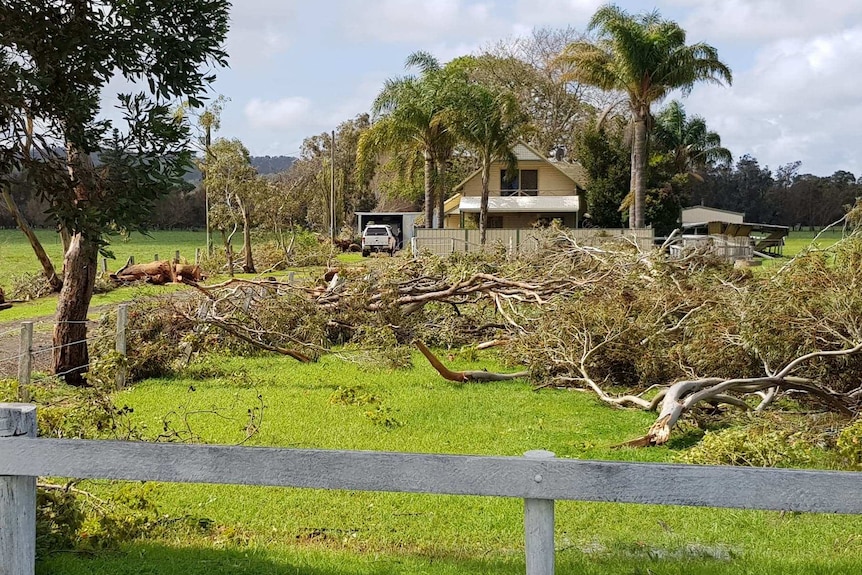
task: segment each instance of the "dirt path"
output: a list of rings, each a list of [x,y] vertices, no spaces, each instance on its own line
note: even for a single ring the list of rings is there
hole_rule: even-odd
[[[33,335],[33,355],[32,372],[46,372],[50,369],[51,361],[52,334],[54,325],[54,315],[47,315],[24,320],[20,319],[6,322],[0,321],[0,378],[17,377],[21,325],[25,320],[34,322]],[[116,306],[116,304],[110,304],[92,307],[88,310],[90,315],[102,313]]]

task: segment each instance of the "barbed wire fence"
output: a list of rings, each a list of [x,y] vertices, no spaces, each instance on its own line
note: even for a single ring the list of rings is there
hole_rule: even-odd
[[[71,346],[85,344],[114,337],[116,352],[125,357],[127,350],[126,346],[128,326],[128,303],[121,303],[117,309],[116,334],[102,334],[59,345],[34,345],[34,326],[38,324],[56,326],[57,322],[45,322],[23,321],[19,329],[10,329],[0,333],[0,340],[12,338],[17,334],[19,340],[18,353],[0,357],[0,367],[7,367],[2,371],[11,371],[11,366],[17,363],[17,397],[19,402],[26,403],[31,399],[30,389],[31,385],[47,380],[62,377],[70,373],[89,370],[92,362],[58,373],[47,373],[34,378],[34,374],[50,370],[53,355],[56,350]],[[116,389],[122,389],[126,383],[126,370],[122,361],[116,377]],[[62,323],[75,323],[93,325],[99,324],[94,319]]]

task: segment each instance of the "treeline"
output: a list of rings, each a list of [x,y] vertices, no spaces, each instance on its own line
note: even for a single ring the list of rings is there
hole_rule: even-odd
[[[746,221],[751,222],[783,225],[798,228],[817,228],[826,226],[840,219],[862,194],[862,176],[858,177],[847,171],[839,170],[827,178],[799,172],[802,162],[791,163],[780,167],[773,173],[766,167],[761,167],[755,157],[745,155],[732,166],[724,166],[712,169],[704,181],[692,187],[690,202],[694,205],[702,205],[744,213]]]
[[[206,217],[205,212],[206,200],[201,183],[201,173],[196,165],[191,167],[184,177],[185,185],[176,187],[158,201],[151,224],[151,229],[204,229]],[[27,220],[32,226],[40,228],[51,228],[56,227],[48,211],[48,204],[40,198],[23,178],[12,178],[10,189],[12,197]],[[291,156],[251,156],[251,163],[261,175],[273,176],[287,171],[297,159]],[[15,223],[4,202],[0,202],[0,228],[15,228]]]

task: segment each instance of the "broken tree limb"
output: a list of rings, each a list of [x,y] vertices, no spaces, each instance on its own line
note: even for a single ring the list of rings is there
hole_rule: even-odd
[[[484,371],[468,371],[456,372],[448,369],[421,341],[417,340],[415,343],[420,351],[443,378],[452,381],[461,383],[472,382],[507,381],[529,377],[529,372],[525,371],[508,374],[504,374]]]

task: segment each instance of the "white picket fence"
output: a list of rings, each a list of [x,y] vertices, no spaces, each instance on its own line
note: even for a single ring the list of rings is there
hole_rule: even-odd
[[[862,514],[862,473],[844,472],[640,463],[556,459],[547,451],[528,452],[524,457],[500,457],[204,445],[110,441],[37,439],[36,408],[32,404],[0,404],[0,575],[33,575],[35,567],[36,476],[192,483],[208,483],[372,491],[512,497],[524,499],[526,571],[527,575],[552,575],[554,571],[554,500],[570,500],[857,514]]]

